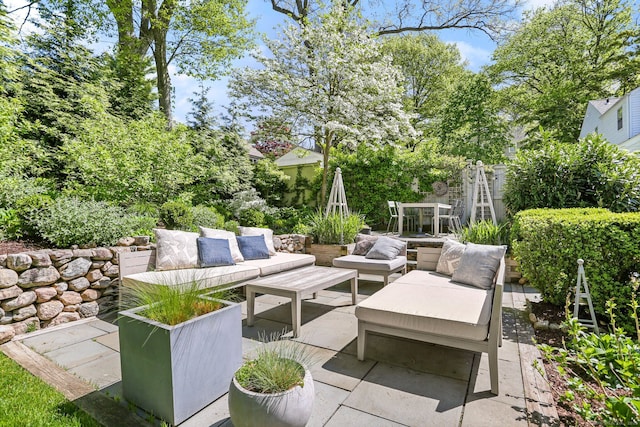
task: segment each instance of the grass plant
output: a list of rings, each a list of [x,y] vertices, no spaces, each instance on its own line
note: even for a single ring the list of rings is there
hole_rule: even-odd
[[[169,284],[158,286],[143,286],[128,290],[124,299],[127,307],[147,306],[147,308],[139,313],[140,315],[161,323],[172,326],[182,323],[191,319],[223,308],[225,304],[221,300],[229,301],[235,298],[234,293],[230,290],[204,290],[199,287],[197,281],[193,280],[186,285]]]
[[[282,338],[282,333],[276,333],[269,336],[262,335],[260,338],[263,343],[257,350],[257,356],[253,359],[244,363],[235,375],[238,382],[245,389],[260,393],[277,393],[286,391],[298,385],[304,388],[305,369],[312,363],[313,355],[306,346],[295,341]]]
[[[354,242],[357,234],[364,226],[364,220],[361,215],[353,213],[344,218],[340,214],[334,213],[325,216],[323,210],[317,210],[310,219],[309,225],[311,234],[314,238],[314,242],[320,244],[346,244]]]
[[[0,426],[28,426],[67,427],[79,426],[86,427],[99,427],[100,424],[39,378],[35,377],[4,354],[0,353],[0,387],[3,391],[0,401]]]
[[[490,220],[485,220],[474,223],[472,223],[462,229],[460,236],[461,241],[479,244],[496,245],[502,245],[509,244],[509,230],[507,224],[503,223],[496,225]]]

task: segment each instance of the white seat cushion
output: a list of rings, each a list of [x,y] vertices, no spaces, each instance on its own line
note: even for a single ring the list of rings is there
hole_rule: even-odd
[[[315,263],[315,256],[306,254],[285,253],[281,251],[277,256],[266,259],[262,259],[248,260],[244,261],[243,265],[259,268],[261,277],[300,267],[312,265]]]
[[[390,272],[401,268],[405,266],[407,261],[405,256],[398,256],[391,260],[373,259],[365,258],[365,256],[355,255],[346,255],[333,259],[333,265],[334,267],[383,272]]]
[[[456,337],[479,341],[487,340],[493,295],[493,290],[482,289],[472,286],[452,282],[448,276],[429,271],[414,270],[396,280],[357,305],[355,311],[356,316],[359,320],[404,329],[439,335]]]
[[[161,271],[151,271],[129,275],[122,278],[122,287],[127,287],[134,288],[138,286],[151,285],[182,286],[189,286],[193,281],[197,281],[199,288],[204,289],[235,283],[259,277],[260,271],[258,267],[246,265],[243,263],[230,266],[224,266],[194,269],[188,269]]]

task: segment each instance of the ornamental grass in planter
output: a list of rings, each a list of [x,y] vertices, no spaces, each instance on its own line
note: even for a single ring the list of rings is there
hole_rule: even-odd
[[[340,214],[334,213],[326,215],[319,209],[312,217],[309,224],[310,233],[313,238],[313,242],[307,252],[316,256],[316,265],[328,266],[332,266],[332,259],[342,256],[350,254],[353,250],[355,246],[355,238],[358,233],[364,226],[364,220],[362,216],[358,214],[351,214],[344,218]]]
[[[205,295],[194,281],[188,286],[159,285],[134,289],[124,300],[128,303],[142,306],[120,312],[119,331],[123,397],[148,412],[174,425],[181,423],[223,395],[228,389],[229,382],[242,361],[241,309],[239,304],[229,301],[230,292],[226,291],[210,291]]]
[[[311,415],[314,398],[314,383],[308,367],[312,364],[313,356],[304,345],[294,341],[281,339],[281,334],[274,334],[267,340],[263,339],[264,343],[257,351],[256,357],[245,362],[234,375],[229,388],[228,404],[232,423],[237,427],[261,426],[265,427],[286,426],[305,426]]]

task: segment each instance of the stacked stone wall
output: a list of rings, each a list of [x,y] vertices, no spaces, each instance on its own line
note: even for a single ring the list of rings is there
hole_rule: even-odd
[[[108,247],[41,250],[15,254],[0,255],[0,344],[26,332],[70,322],[116,310],[119,281],[118,253],[123,252],[147,250],[152,249],[147,236],[121,238],[117,246]],[[286,235],[274,236],[274,246],[278,252],[305,253],[305,235]]]

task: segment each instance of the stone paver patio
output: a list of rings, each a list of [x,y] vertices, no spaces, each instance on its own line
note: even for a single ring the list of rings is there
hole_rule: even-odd
[[[361,362],[356,359],[357,322],[351,302],[349,282],[319,292],[317,299],[304,300],[302,308],[302,329],[299,341],[314,348],[317,363],[311,368],[317,394],[309,426],[507,426],[552,425],[558,421],[544,380],[531,364],[539,355],[531,340],[533,333],[523,314],[528,290],[518,285],[506,285],[503,306],[503,346],[499,352],[500,396],[490,394],[487,355],[386,336],[371,336],[367,349],[367,361]],[[93,318],[18,337],[0,348],[32,372],[53,385],[106,426],[149,425],[150,417],[142,411],[131,409],[121,398],[117,327],[109,322]],[[243,326],[243,350],[246,356],[258,343],[258,334],[291,330],[290,301],[285,298],[263,295],[256,299],[256,321],[253,327]],[[181,426],[231,426],[225,395],[185,422]],[[359,301],[381,288],[382,282],[360,280]],[[242,310],[246,321],[246,301]]]

